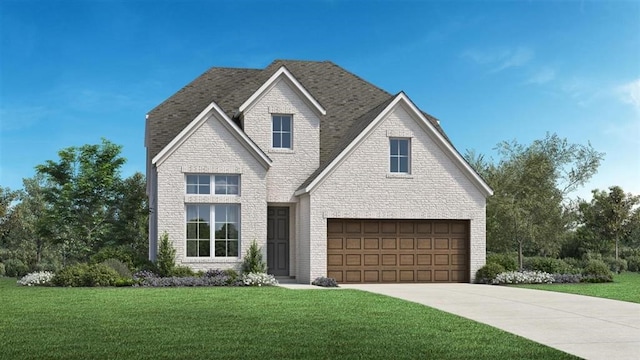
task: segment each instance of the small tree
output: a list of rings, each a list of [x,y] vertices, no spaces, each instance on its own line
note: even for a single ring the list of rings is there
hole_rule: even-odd
[[[267,273],[267,267],[262,254],[258,246],[256,241],[254,240],[250,246],[243,260],[242,267],[242,273]]]
[[[176,251],[171,244],[168,235],[165,231],[161,236],[161,238],[158,255],[156,261],[159,272],[161,276],[169,276],[175,268],[175,259]]]

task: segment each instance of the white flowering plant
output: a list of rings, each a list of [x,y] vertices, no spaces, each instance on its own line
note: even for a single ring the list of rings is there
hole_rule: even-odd
[[[495,284],[550,284],[554,282],[554,276],[548,273],[540,271],[513,271],[509,272],[504,272],[497,275],[493,282]]]
[[[16,282],[20,285],[27,286],[46,286],[51,285],[51,281],[54,276],[54,272],[44,271],[34,272],[28,274],[24,276]]]
[[[278,285],[278,283],[274,276],[269,274],[263,273],[246,273],[242,275],[242,282],[247,286],[273,286]]]

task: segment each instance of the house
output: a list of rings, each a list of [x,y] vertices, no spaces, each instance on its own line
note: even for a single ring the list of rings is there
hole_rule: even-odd
[[[196,270],[238,268],[250,244],[255,240],[264,251],[270,274],[295,278],[299,283],[309,283],[319,276],[333,277],[340,283],[363,282],[469,282],[485,261],[485,203],[492,190],[455,149],[435,118],[420,110],[405,93],[390,94],[331,62],[276,60],[264,69],[211,68],[147,114],[145,141],[147,152],[147,188],[151,210],[150,223],[150,259],[155,260],[160,236],[166,232],[177,252],[176,263]]]

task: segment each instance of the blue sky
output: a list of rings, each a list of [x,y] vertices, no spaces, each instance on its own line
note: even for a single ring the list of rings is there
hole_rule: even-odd
[[[123,146],[123,154],[128,160],[122,175],[145,170],[144,128],[145,113],[212,66],[263,68],[275,59],[330,60],[393,94],[403,90],[419,107],[440,119],[443,127],[461,153],[470,148],[492,157],[497,142],[514,139],[525,144],[552,131],[574,143],[589,143],[607,155],[596,177],[574,196],[588,197],[591,189],[620,185],[626,190],[640,195],[640,1],[427,2],[409,1],[326,1],[224,2],[174,1],[1,1],[0,8],[0,186],[20,188],[22,178],[34,176],[34,166],[57,157],[58,149],[100,141],[101,136]]]

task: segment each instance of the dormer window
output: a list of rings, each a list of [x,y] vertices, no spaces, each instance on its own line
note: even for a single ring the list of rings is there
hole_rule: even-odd
[[[272,115],[272,147],[278,149],[292,149],[292,115]]]

